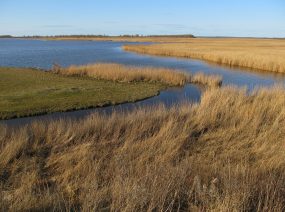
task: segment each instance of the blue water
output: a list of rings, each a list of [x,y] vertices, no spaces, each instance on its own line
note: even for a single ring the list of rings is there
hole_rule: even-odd
[[[78,65],[83,64],[101,62],[109,62],[140,66],[146,66],[165,67],[185,70],[194,73],[200,71],[209,74],[218,74],[222,76],[224,85],[232,84],[240,86],[246,86],[250,89],[256,86],[267,86],[276,83],[285,83],[285,75],[281,74],[263,72],[248,70],[237,68],[223,67],[198,60],[188,59],[182,59],[170,57],[164,57],[141,55],[122,50],[122,45],[127,44],[132,44],[134,43],[122,42],[114,42],[108,41],[104,42],[100,41],[53,41],[35,40],[13,39],[0,39],[0,66],[33,67],[45,69],[50,69],[53,63],[57,63],[63,66],[68,66],[74,64]]]
[[[62,65],[60,66],[78,65],[101,62],[127,64],[125,65],[145,66],[164,67],[178,69],[193,73],[199,72],[203,72],[207,74],[217,74],[223,76],[223,85],[245,86],[250,90],[259,86],[270,86],[276,83],[285,84],[285,74],[280,74],[249,70],[238,68],[234,68],[212,64],[203,61],[191,59],[185,59],[170,57],[165,57],[142,55],[122,50],[122,46],[126,44],[137,44],[135,43],[103,41],[52,41],[36,40],[14,39],[0,39],[0,66],[21,67],[32,67],[42,69],[51,69],[53,62]],[[183,88],[172,88],[162,92],[160,95],[140,102],[126,104],[119,106],[64,113],[57,113],[43,116],[4,121],[0,123],[12,124],[27,123],[34,120],[42,120],[71,117],[72,118],[81,118],[95,111],[112,111],[117,109],[122,110],[124,109],[129,110],[135,107],[162,103],[168,106],[187,100],[194,102],[200,101],[201,91],[198,87],[192,85],[188,85]]]

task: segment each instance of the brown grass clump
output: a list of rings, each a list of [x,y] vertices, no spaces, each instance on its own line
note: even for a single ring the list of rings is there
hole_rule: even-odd
[[[3,211],[29,210],[118,211],[275,211],[285,211],[285,162],[284,158],[285,114],[285,90],[281,88],[261,89],[247,96],[246,91],[228,87],[219,89],[212,89],[205,91],[199,104],[193,105],[185,103],[169,109],[161,105],[149,108],[141,108],[131,112],[113,114],[109,116],[96,113],[79,122],[63,120],[49,123],[48,125],[38,122],[26,127],[13,130],[0,126],[0,206]]]
[[[74,75],[94,77],[94,78],[101,79],[123,82],[137,82],[141,81],[152,82],[160,82],[172,86],[181,86],[187,83],[196,83],[215,87],[221,85],[222,81],[221,77],[213,75],[207,75],[200,73],[196,75],[192,75],[188,73],[182,71],[169,69],[165,68],[144,67],[127,66],[119,64],[109,64],[100,63],[96,64],[92,64],[80,66],[71,66],[67,68],[61,68],[57,66],[54,70],[55,73],[66,75]]]
[[[192,75],[189,82],[192,83],[201,84],[206,85],[210,87],[220,87],[222,84],[222,77],[218,75],[205,75],[204,73],[200,72],[199,72]]]
[[[194,39],[187,39],[182,42],[175,42],[175,40],[171,43],[165,43],[149,45],[130,45],[124,46],[124,50],[140,53],[167,56],[171,56],[192,58],[206,60],[220,64],[224,64],[232,66],[237,66],[262,70],[266,71],[279,72],[285,73],[285,39],[259,39],[223,38],[225,39],[217,38],[196,38]]]

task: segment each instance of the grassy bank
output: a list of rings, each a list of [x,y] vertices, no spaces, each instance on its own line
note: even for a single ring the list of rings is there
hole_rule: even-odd
[[[131,83],[126,83],[95,79],[86,76],[84,77],[77,77],[65,76],[31,69],[15,68],[0,68],[0,119],[4,119],[41,114],[59,111],[65,111],[85,108],[115,104],[126,102],[131,102],[159,94],[159,90],[166,88],[166,86],[161,83],[139,82]]]
[[[201,59],[213,62],[220,64],[224,64],[232,66],[237,66],[267,71],[285,73],[285,39],[259,39],[225,38],[196,38],[194,39],[187,39],[179,40],[172,39],[172,42],[168,43],[155,44],[151,45],[128,45],[124,47],[125,50],[139,53],[156,55],[181,57]]]
[[[35,123],[28,127],[17,129],[12,132],[4,127],[0,127],[0,210],[67,210],[98,211],[177,211],[284,211],[285,207],[284,147],[285,125],[285,92],[283,88],[262,89],[248,96],[245,91],[232,88],[208,89],[202,96],[201,103],[194,105],[184,104],[168,109],[162,106],[138,109],[128,113],[117,113],[110,116],[95,114],[79,122],[59,121],[48,124]]]
[[[208,87],[217,87],[221,86],[222,82],[222,78],[217,75],[206,75],[202,73],[192,74],[183,71],[164,68],[144,67],[127,66],[118,64],[98,63],[100,64],[92,64],[81,66],[72,66],[65,68],[55,67],[53,72],[59,74],[69,76],[86,76],[94,78],[99,79],[109,80],[117,82],[126,82],[130,83],[135,82],[152,82],[165,84],[169,86],[182,86],[188,83],[194,83],[204,85]]]
[[[62,68],[58,66],[54,67],[53,71],[47,72],[32,69],[10,68],[0,68],[0,119],[6,119],[62,111],[66,111],[101,106],[112,105],[127,102],[132,102],[156,95],[163,89],[170,86],[182,86],[188,83],[197,83],[213,87],[220,86],[222,81],[219,76],[199,74],[191,75],[180,71],[160,68],[141,68],[116,64],[93,64],[95,65],[75,66],[71,66],[67,68]]]

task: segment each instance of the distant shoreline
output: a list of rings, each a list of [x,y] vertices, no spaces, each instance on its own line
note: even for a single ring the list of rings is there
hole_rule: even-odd
[[[84,39],[114,39],[134,39],[159,38],[215,38],[220,39],[229,38],[237,39],[235,38],[244,39],[285,39],[285,37],[264,37],[244,36],[195,36],[192,34],[162,34],[160,35],[119,35],[115,36],[107,35],[48,35],[50,36],[44,35],[34,35],[22,36],[4,35],[0,35],[0,39],[3,38],[16,38],[37,39]]]

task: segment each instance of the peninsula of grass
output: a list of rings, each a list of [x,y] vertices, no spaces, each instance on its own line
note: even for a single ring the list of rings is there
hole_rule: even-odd
[[[178,39],[174,38],[169,38],[173,41],[166,42],[162,42],[150,45],[128,45],[124,46],[125,50],[143,54],[157,55],[162,56],[181,57],[199,59],[220,64],[239,67],[255,69],[265,71],[285,73],[285,39],[268,39],[246,38],[194,38],[196,39],[189,38],[182,38]]]
[[[24,68],[12,68],[0,67],[0,119],[6,119],[29,116],[44,114],[49,113],[74,110],[111,105],[127,102],[133,102],[147,98],[159,94],[159,90],[166,88],[165,84],[157,82],[119,82],[101,79],[96,79],[86,76],[67,76],[39,70]]]
[[[37,115],[55,112],[60,112],[113,105],[129,102],[133,102],[154,96],[159,94],[159,91],[168,87],[176,86],[183,86],[187,83],[192,83],[201,84],[210,87],[217,87],[221,85],[222,81],[219,76],[207,75],[201,73],[193,75],[177,70],[162,68],[143,67],[126,66],[118,64],[102,64],[92,64],[81,66],[72,66],[65,68],[59,66],[55,66],[52,71],[43,71],[25,68],[10,68],[0,67],[0,119],[7,119]]]

